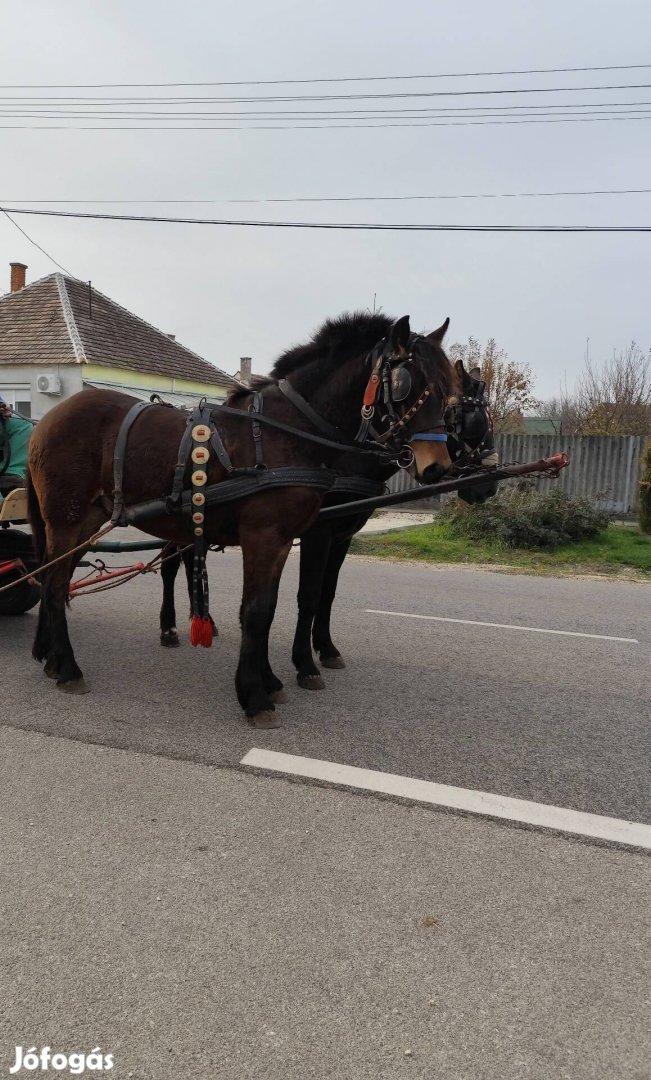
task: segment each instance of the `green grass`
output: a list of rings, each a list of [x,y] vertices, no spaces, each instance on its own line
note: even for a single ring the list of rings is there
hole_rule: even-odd
[[[454,536],[446,523],[436,522],[381,534],[358,536],[354,541],[350,551],[355,554],[384,558],[429,561],[443,563],[479,563],[514,567],[536,572],[557,572],[614,574],[620,572],[634,573],[638,577],[651,576],[651,537],[643,536],[637,527],[611,525],[592,539],[563,545],[553,550],[517,549],[496,543],[473,541]]]

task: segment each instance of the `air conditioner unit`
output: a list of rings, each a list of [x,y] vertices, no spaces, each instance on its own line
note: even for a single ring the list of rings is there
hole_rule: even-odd
[[[62,385],[60,377],[56,375],[40,375],[37,379],[37,388],[40,393],[51,395],[60,395],[62,391]]]

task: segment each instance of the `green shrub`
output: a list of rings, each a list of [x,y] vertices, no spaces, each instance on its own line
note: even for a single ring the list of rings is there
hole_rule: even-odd
[[[594,537],[608,526],[610,515],[594,508],[586,499],[569,496],[558,487],[544,493],[535,489],[529,481],[515,486],[503,486],[497,495],[484,503],[470,506],[458,500],[452,501],[443,512],[444,519],[456,535],[476,540],[492,540],[509,547],[520,548],[553,548],[563,544]]]

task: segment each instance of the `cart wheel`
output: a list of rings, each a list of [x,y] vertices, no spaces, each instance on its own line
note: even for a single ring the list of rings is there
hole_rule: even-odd
[[[0,593],[0,616],[13,616],[25,613],[37,605],[41,596],[41,590],[39,585],[26,581],[4,593]],[[9,584],[20,576],[19,571],[4,575],[0,579],[0,587]]]
[[[0,560],[20,558],[29,571],[36,569],[38,563],[34,553],[30,534],[16,529],[1,529],[0,534]],[[41,588],[39,584],[25,581],[21,584],[0,594],[0,616],[10,616],[23,614],[36,606],[41,598]],[[7,585],[21,577],[23,572],[16,570],[0,576],[0,587]]]

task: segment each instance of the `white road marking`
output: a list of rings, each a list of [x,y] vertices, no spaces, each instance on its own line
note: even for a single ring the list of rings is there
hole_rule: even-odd
[[[316,759],[256,748],[252,748],[241,760],[240,764],[256,768],[319,780],[358,789],[396,796],[415,801],[469,812],[474,814],[517,822],[636,847],[651,849],[651,825],[598,815],[475,790],[462,788]]]
[[[552,629],[520,625],[496,623],[419,614],[371,609],[365,609],[365,613],[458,624],[483,627],[565,636],[635,644],[640,644],[638,639]]]

